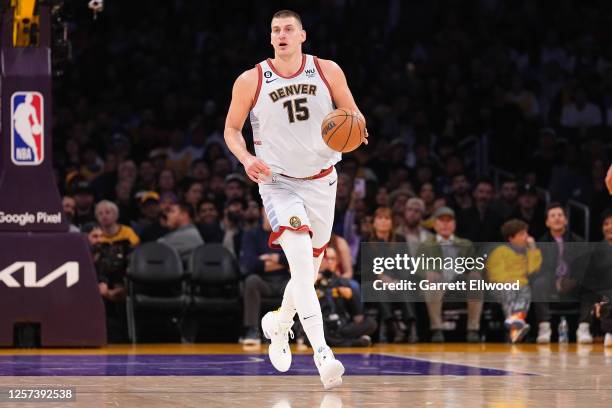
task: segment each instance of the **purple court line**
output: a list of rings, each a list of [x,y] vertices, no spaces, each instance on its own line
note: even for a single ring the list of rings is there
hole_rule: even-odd
[[[252,355],[234,354],[202,354],[198,355],[42,355],[36,356],[28,355],[0,356],[0,376],[259,376],[280,375],[270,364],[267,354]],[[412,376],[489,376],[530,375],[498,369],[477,367],[459,364],[378,354],[341,354],[337,356],[346,367],[346,375],[361,376],[367,375]],[[312,357],[308,355],[294,355],[291,369],[282,375],[318,375]]]

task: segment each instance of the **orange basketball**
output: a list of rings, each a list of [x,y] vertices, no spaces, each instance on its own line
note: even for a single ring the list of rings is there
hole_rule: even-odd
[[[357,114],[345,109],[336,109],[327,115],[322,122],[321,129],[323,141],[332,149],[344,153],[353,151],[359,147],[365,131],[365,124],[362,118]]]

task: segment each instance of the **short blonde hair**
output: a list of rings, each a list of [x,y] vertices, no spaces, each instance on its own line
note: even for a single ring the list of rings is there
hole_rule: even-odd
[[[96,204],[95,211],[96,216],[98,212],[98,211],[103,208],[109,208],[115,215],[116,219],[120,218],[119,217],[119,209],[117,205],[113,202],[108,200],[102,200]]]

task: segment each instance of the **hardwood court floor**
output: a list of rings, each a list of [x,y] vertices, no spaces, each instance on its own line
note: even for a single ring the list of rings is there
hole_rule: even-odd
[[[0,406],[30,407],[224,407],[280,408],[399,407],[485,407],[491,408],[520,407],[612,407],[612,348],[604,349],[601,345],[560,347],[554,344],[549,346],[488,344],[484,345],[449,344],[441,345],[424,344],[395,346],[383,345],[365,349],[336,349],[336,355],[347,367],[343,387],[333,391],[324,391],[316,374],[310,353],[294,351],[293,365],[287,375],[277,375],[267,360],[266,345],[257,350],[245,351],[237,345],[159,345],[111,346],[101,349],[60,349],[26,350],[0,349],[0,389],[11,386],[76,387],[76,402],[18,403],[0,402]]]

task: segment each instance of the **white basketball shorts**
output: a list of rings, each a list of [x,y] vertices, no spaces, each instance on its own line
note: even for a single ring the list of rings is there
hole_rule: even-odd
[[[337,173],[334,167],[330,174],[317,179],[307,180],[295,179],[274,173],[270,180],[259,184],[259,190],[268,219],[272,228],[268,244],[273,248],[280,248],[277,240],[284,230],[288,230],[309,232],[312,238],[313,250],[313,256],[319,256],[325,249],[330,240],[333,223],[337,184]]]

